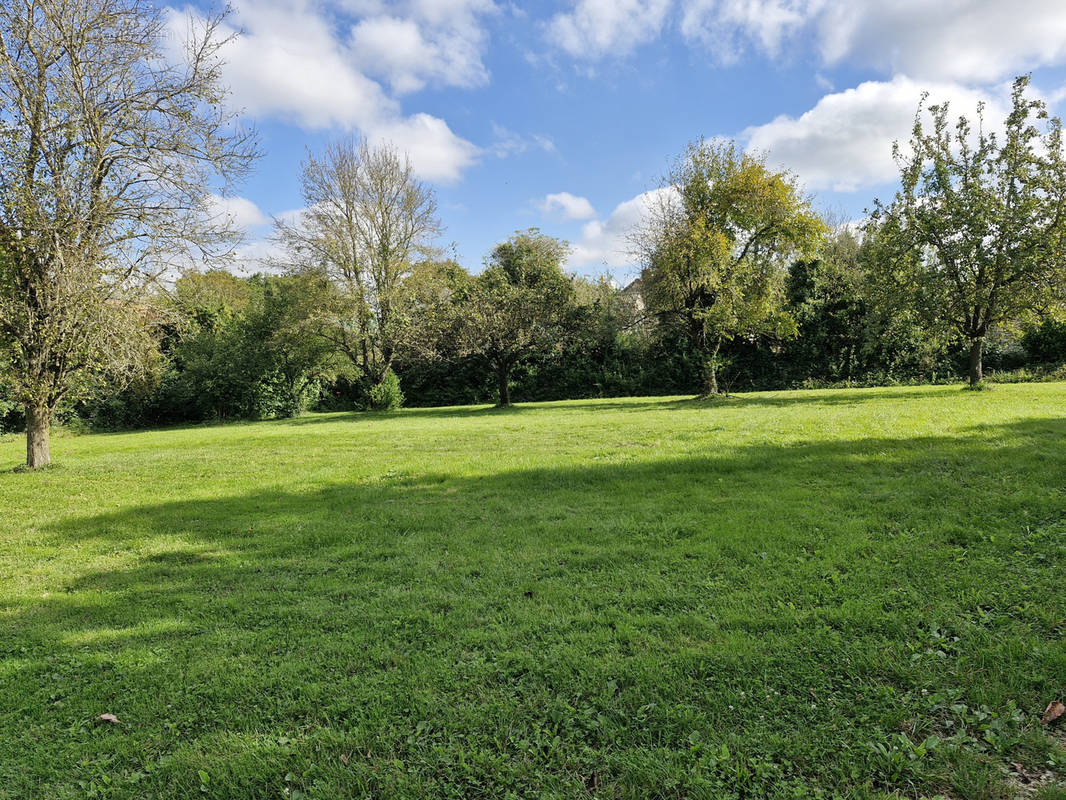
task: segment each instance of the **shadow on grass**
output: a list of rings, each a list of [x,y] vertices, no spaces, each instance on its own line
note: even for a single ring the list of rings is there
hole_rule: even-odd
[[[536,406],[524,405],[514,405],[503,407],[492,405],[473,405],[471,406],[425,407],[412,407],[390,412],[374,411],[361,411],[312,413],[290,419],[275,421],[280,424],[303,425],[334,421],[340,418],[348,418],[354,421],[360,420],[414,417],[422,418],[439,417],[470,418],[515,415],[536,410]]]
[[[821,390],[799,390],[778,395],[770,393],[750,393],[730,395],[725,400],[741,405],[764,406],[826,405],[831,406],[852,405],[873,401],[886,401],[912,399],[934,399],[945,396],[937,391],[942,387],[924,386],[891,388],[864,388]]]
[[[647,411],[707,409],[748,406],[787,407],[798,405],[823,405],[828,406],[851,405],[872,401],[889,401],[901,399],[933,398],[938,396],[930,392],[931,386],[890,389],[809,390],[778,394],[770,393],[746,393],[722,395],[711,398],[688,397],[682,398],[591,398],[579,400],[548,402],[520,402],[508,407],[488,405],[406,408],[398,412],[349,412],[345,415],[331,414],[311,414],[288,420],[276,420],[278,424],[303,425],[338,421],[346,416],[353,420],[388,417],[425,419],[430,418],[474,418],[507,415],[529,415],[560,412],[593,413],[602,411],[639,413]]]
[[[761,446],[718,456],[633,463],[623,447],[582,468],[524,470],[472,478],[416,473],[301,493],[267,491],[228,498],[149,505],[64,522],[45,532],[52,541],[114,566],[77,570],[46,592],[1,607],[0,772],[15,792],[75,786],[103,762],[116,787],[136,778],[160,796],[192,796],[207,772],[213,797],[265,796],[293,788],[321,797],[355,794],[492,796],[512,785],[572,796],[593,782],[613,796],[656,797],[745,787],[752,797],[778,789],[842,791],[854,786],[892,786],[897,779],[929,794],[952,775],[919,761],[904,763],[894,778],[868,747],[909,725],[932,726],[920,687],[1002,711],[1009,701],[1032,705],[1058,689],[1066,654],[1049,644],[1066,612],[1061,586],[1066,421],[1050,419],[974,429],[969,436],[803,443],[785,448]],[[121,735],[91,725],[105,709],[125,720]]]

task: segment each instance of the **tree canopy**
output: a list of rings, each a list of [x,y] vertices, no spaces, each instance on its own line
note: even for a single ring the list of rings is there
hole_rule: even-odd
[[[763,334],[785,334],[794,330],[794,322],[782,311],[783,279],[790,259],[815,251],[825,232],[825,225],[801,194],[794,176],[768,169],[763,156],[743,152],[735,143],[701,140],[690,145],[663,180],[647,221],[634,237],[634,246],[643,263],[642,281],[650,309],[665,321],[681,325],[703,360],[703,394],[718,393],[718,358],[723,341]]]
[[[164,49],[167,13],[145,0],[11,0],[0,5],[0,344],[5,350],[16,395],[27,411],[27,463],[35,468],[50,463],[49,428],[56,406],[100,373],[120,373],[138,361],[154,317],[145,302],[145,287],[173,268],[225,254],[236,236],[211,191],[225,192],[247,172],[257,154],[255,132],[238,127],[225,105],[226,92],[221,82],[219,15],[197,28],[190,24],[180,57]]]
[[[1061,121],[1048,115],[1044,101],[1026,96],[1029,79],[1023,76],[1014,81],[1011,109],[1001,135],[985,126],[983,106],[977,109],[976,125],[963,115],[952,124],[948,103],[928,107],[929,124],[920,105],[908,146],[894,146],[901,173],[901,189],[889,205],[878,204],[868,230],[882,250],[882,282],[889,301],[916,309],[931,330],[948,328],[969,342],[969,379],[972,386],[981,383],[984,341],[996,324],[1019,319],[1046,308],[1062,297],[1066,275],[1066,176]]]
[[[519,360],[535,352],[559,346],[565,337],[567,317],[574,291],[571,281],[561,270],[570,247],[564,242],[531,229],[516,234],[495,247],[487,260],[486,269],[463,288],[456,309],[459,316],[455,328],[462,353],[475,355],[485,361],[497,377],[498,401],[501,406],[510,405],[510,372]]]

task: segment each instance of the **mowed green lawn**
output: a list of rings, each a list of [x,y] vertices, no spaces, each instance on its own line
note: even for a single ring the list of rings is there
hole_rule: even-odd
[[[1012,797],[1026,775],[1042,775],[1041,797],[1063,798],[1066,753],[1038,717],[1066,690],[1066,384],[1032,384],[971,393],[955,387],[751,394],[711,403],[666,399],[584,401],[516,407],[412,410],[389,415],[328,414],[287,421],[56,438],[54,470],[21,473],[22,438],[0,441],[0,798],[501,798]]]

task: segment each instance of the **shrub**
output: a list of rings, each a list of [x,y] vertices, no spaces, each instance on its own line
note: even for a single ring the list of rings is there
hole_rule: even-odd
[[[1050,318],[1043,320],[1039,326],[1034,326],[1027,329],[1022,338],[1022,345],[1032,362],[1046,364],[1066,362],[1066,321],[1060,321]]]
[[[20,407],[6,391],[2,384],[0,387],[0,435],[22,429],[23,419]]]
[[[398,409],[403,405],[404,399],[399,379],[395,372],[390,368],[382,378],[381,382],[371,388],[368,398],[370,409],[378,411],[390,411]]]
[[[1057,382],[1066,380],[1066,365],[1057,366],[1053,365],[1042,366],[1038,365],[1007,371],[999,371],[995,370],[985,373],[985,380],[992,383],[1008,384],[1012,383]]]

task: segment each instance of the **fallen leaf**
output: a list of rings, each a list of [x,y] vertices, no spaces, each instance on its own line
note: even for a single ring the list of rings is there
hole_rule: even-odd
[[[342,753],[339,757],[340,762],[346,766],[349,764],[350,760],[346,754]]]
[[[1042,724],[1049,725],[1060,719],[1066,711],[1066,706],[1060,701],[1053,701],[1048,704],[1041,718]]]
[[[113,724],[117,724],[121,721],[115,715],[108,713],[103,713],[98,716],[98,719],[102,722]]]

